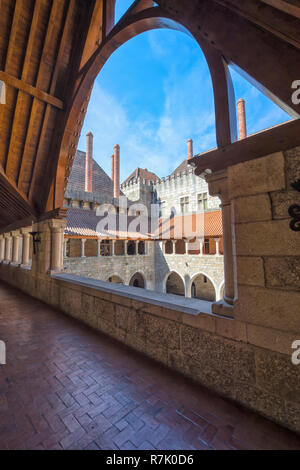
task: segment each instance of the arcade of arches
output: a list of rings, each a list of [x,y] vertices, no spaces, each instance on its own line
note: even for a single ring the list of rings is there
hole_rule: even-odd
[[[89,384],[96,379],[119,385],[135,400],[134,387],[154,374],[150,366],[144,374],[132,364],[131,374],[124,383],[124,360],[116,342],[108,354],[115,358],[119,353],[118,371],[111,371],[102,356],[108,349],[102,335],[96,336],[85,328],[80,336],[90,349],[85,359],[78,348],[78,331],[64,313],[113,338],[198,382],[208,389],[262,416],[247,421],[233,404],[226,403],[214,422],[210,419],[223,406],[219,400],[211,409],[207,389],[200,408],[193,393],[176,394],[176,401],[186,394],[191,400],[180,401],[180,422],[158,443],[152,432],[145,433],[145,442],[131,430],[136,447],[165,448],[180,428],[182,433],[174,446],[190,448],[200,444],[210,448],[238,448],[241,439],[245,447],[299,448],[300,418],[299,394],[300,368],[297,347],[300,338],[299,315],[300,294],[299,273],[300,246],[299,229],[300,102],[292,97],[300,72],[300,11],[296,1],[178,0],[136,0],[118,24],[114,25],[114,0],[44,2],[3,0],[0,19],[0,71],[1,93],[0,116],[0,298],[5,308],[0,321],[7,342],[17,362],[4,365],[0,379],[4,405],[5,437],[0,433],[1,448],[48,448],[52,446],[84,448],[85,427],[96,423],[77,421],[75,408],[83,418],[86,405],[99,417],[96,426],[99,448],[109,447],[107,435],[117,448],[127,448],[129,438],[111,420],[110,410],[115,406],[124,411],[128,398],[117,392],[108,399],[108,393],[101,395],[107,409],[97,412],[84,394],[74,394],[83,373],[91,398],[99,400]],[[77,277],[63,271],[63,241],[66,211],[63,207],[64,196],[94,80],[111,54],[129,39],[144,31],[160,27],[176,28],[190,33],[202,48],[210,70],[214,91],[217,149],[191,157],[189,163],[195,166],[195,174],[206,179],[210,195],[221,198],[223,214],[223,241],[225,282],[223,299],[215,301],[210,279],[202,273],[191,279],[189,295],[198,298],[204,285],[209,286],[209,300],[201,301],[182,298],[187,288],[174,271],[167,279],[166,291],[176,290],[176,297],[123,285],[117,273],[110,272],[111,282],[106,285],[86,277]],[[238,69],[295,119],[238,141],[234,94],[228,69],[230,63]],[[162,414],[173,420],[179,409],[167,416],[169,407],[161,414],[144,402],[136,405],[152,410],[141,417],[143,423],[163,425]],[[69,399],[57,404],[57,383],[45,368],[45,364],[53,366]],[[20,414],[19,389],[30,420]],[[115,428],[113,434],[100,427],[107,422]],[[81,358],[91,372],[90,377],[80,368]],[[111,253],[112,245],[104,242],[100,250]],[[131,283],[140,287],[142,280],[137,273]],[[55,430],[58,422],[63,422],[63,437]],[[122,415],[128,433],[133,423]],[[152,391],[159,386],[160,379],[148,385]],[[27,357],[32,360],[29,366],[18,360]],[[79,363],[74,364],[73,351],[78,352]],[[186,437],[186,421],[193,428]],[[49,421],[42,419],[40,408],[47,414]],[[213,428],[215,436],[209,441],[207,435]],[[32,247],[32,263],[29,267],[30,243]],[[287,435],[277,424],[292,431]],[[196,429],[193,416],[202,424]],[[159,402],[159,393],[149,398]],[[168,385],[178,380],[171,376]],[[40,405],[33,410],[31,401]],[[46,395],[50,385],[54,393]],[[44,303],[29,299],[28,294]],[[127,248],[132,254],[136,246]],[[68,389],[71,375],[74,381]],[[278,424],[263,421],[263,417]]]

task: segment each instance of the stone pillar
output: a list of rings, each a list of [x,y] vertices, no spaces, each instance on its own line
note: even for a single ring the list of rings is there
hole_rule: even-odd
[[[189,241],[187,240],[185,240],[185,252],[187,256],[189,253]]]
[[[115,240],[112,240],[112,256],[115,256]]]
[[[50,272],[58,272],[63,270],[63,251],[64,235],[65,221],[53,219],[53,220],[49,221],[49,224],[51,232],[51,244],[50,267]]]
[[[81,258],[84,258],[85,256],[85,247],[86,239],[81,239]]]
[[[29,232],[33,229],[29,228],[25,228],[27,229],[21,229],[22,239],[23,237],[22,252],[22,259],[21,266],[25,266],[24,267],[29,265],[30,247],[30,234]]]
[[[193,154],[193,140],[191,139],[189,139],[187,143],[188,143],[188,160],[192,159],[194,155]]]
[[[223,241],[224,263],[224,274],[225,282],[224,299],[221,301],[213,304],[212,309],[213,313],[218,313],[232,316],[232,310],[235,298],[235,266],[233,254],[233,243],[232,218],[231,201],[229,200],[228,189],[227,170],[223,171],[219,171],[205,177],[209,187],[209,192],[211,196],[220,196],[221,201],[223,228]]]
[[[114,155],[112,155],[111,158],[111,179],[114,183]]]
[[[239,99],[237,103],[238,115],[239,138],[239,140],[241,140],[247,137],[246,119],[245,106],[245,102],[243,99]]]
[[[198,241],[199,239],[199,244],[200,248],[199,255],[202,256],[203,256],[203,252],[204,238],[199,238]]]
[[[173,248],[173,253],[175,256],[176,252],[176,241],[178,240],[172,240]]]
[[[0,262],[2,262],[5,258],[5,240],[4,235],[1,235],[0,238]]]
[[[125,240],[124,243],[124,255],[127,256],[128,252],[128,240]]]
[[[67,244],[69,239],[65,239],[64,237],[63,246],[63,253],[64,257],[67,257]]]
[[[88,192],[92,192],[93,190],[93,135],[90,131],[86,136],[86,156],[85,177],[85,191]]]
[[[12,239],[10,235],[11,234],[7,234],[6,236],[5,234],[5,261],[6,263],[10,263],[12,258],[11,257]]]
[[[20,239],[20,231],[18,230],[12,232],[12,238],[13,242],[12,247],[12,263],[15,264],[20,264],[19,261],[19,257]]]
[[[220,253],[219,246],[220,239],[218,238],[214,238],[214,239],[216,243],[216,255],[217,257]]]
[[[114,198],[120,198],[120,149],[119,145],[115,145],[114,150]]]
[[[98,239],[97,242],[97,257],[100,257],[101,255],[101,239]]]

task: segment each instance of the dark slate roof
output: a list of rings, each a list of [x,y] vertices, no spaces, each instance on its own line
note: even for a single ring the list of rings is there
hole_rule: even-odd
[[[125,184],[132,180],[132,179],[139,178],[143,181],[143,180],[150,181],[155,181],[155,182],[159,180],[158,176],[154,173],[142,168],[136,168],[132,174],[121,184]]]
[[[183,172],[192,168],[189,164],[188,166],[188,160],[186,159],[173,171],[172,175],[173,175]]]
[[[76,190],[85,191],[85,152],[77,150],[68,183],[67,190],[71,190],[76,191]],[[97,194],[103,194],[113,198],[113,183],[111,179],[98,164],[94,159],[93,162],[93,193]]]

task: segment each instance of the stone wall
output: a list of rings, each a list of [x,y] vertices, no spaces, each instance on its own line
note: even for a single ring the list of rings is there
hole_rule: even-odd
[[[0,263],[0,278],[78,319],[158,361],[198,381],[216,392],[258,412],[291,429],[300,433],[300,365],[294,365],[291,360],[293,342],[300,339],[300,284],[297,260],[300,256],[299,232],[293,232],[289,226],[290,220],[287,210],[290,204],[299,201],[299,194],[291,189],[290,183],[299,178],[300,148],[233,166],[228,169],[226,175],[227,192],[232,204],[232,233],[235,300],[232,310],[233,319],[211,314],[211,303],[178,297],[173,301],[171,296],[113,284],[104,284],[99,281],[81,279],[64,274],[53,277],[45,274],[49,261],[49,235],[40,227],[42,241],[38,255],[33,257],[33,271]]]
[[[155,246],[156,285],[155,290],[161,292],[165,292],[165,284],[167,277],[170,272],[175,272],[179,274],[184,281],[187,297],[191,297],[191,284],[198,274],[205,274],[213,284],[217,301],[221,297],[220,293],[224,282],[224,265],[223,256],[207,255],[201,255],[185,254],[181,255],[167,254],[163,253],[159,242],[155,242]]]
[[[121,278],[124,284],[128,285],[132,277],[136,272],[140,272],[143,276],[146,282],[146,289],[154,289],[155,282],[154,258],[150,251],[150,255],[122,256],[107,256],[78,258],[64,258],[64,269],[66,273],[68,273],[104,281],[108,281],[109,277],[115,275]]]
[[[191,168],[181,173],[172,175],[162,179],[153,185],[155,200],[164,203],[164,207],[161,216],[166,217],[170,216],[172,210],[175,210],[175,214],[181,214],[180,198],[187,196],[189,197],[189,212],[196,212],[199,210],[197,202],[198,194],[208,193],[208,186],[205,180],[199,177],[194,174],[194,169]],[[219,197],[212,197],[208,195],[208,210],[219,210],[220,202]]]

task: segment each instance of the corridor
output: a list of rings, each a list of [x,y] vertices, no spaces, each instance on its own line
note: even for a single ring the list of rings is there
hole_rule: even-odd
[[[0,449],[164,449],[168,450],[221,449],[300,449],[300,438],[288,431],[215,395],[198,385],[74,320],[40,302],[0,282],[0,340],[5,341],[7,349],[7,365],[0,365]]]

